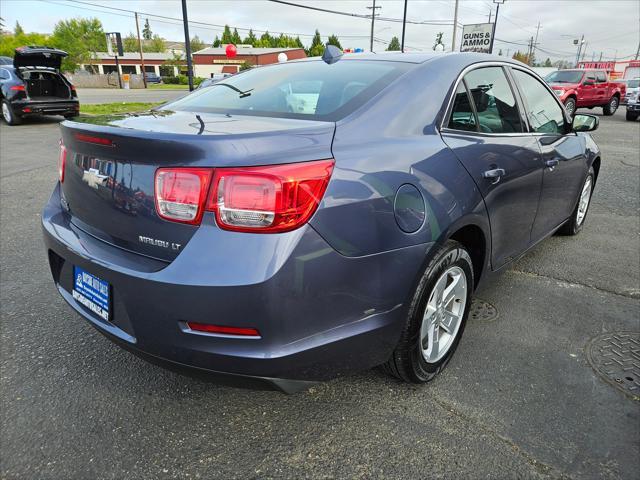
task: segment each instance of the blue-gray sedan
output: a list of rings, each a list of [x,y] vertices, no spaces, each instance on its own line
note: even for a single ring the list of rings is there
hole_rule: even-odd
[[[53,278],[62,297],[100,332],[134,353],[163,364],[249,382],[266,380],[288,392],[357,369],[383,365],[388,372],[410,383],[428,382],[448,364],[464,331],[473,293],[481,280],[500,270],[556,231],[574,236],[582,229],[601,164],[600,152],[588,132],[597,128],[597,117],[579,114],[571,118],[545,82],[522,63],[481,54],[385,54],[346,56],[338,61],[307,60],[251,69],[145,114],[87,117],[61,123],[60,178],[42,216],[45,242]]]

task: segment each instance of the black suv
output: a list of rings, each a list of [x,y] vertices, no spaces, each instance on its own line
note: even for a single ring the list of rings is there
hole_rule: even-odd
[[[2,57],[0,64],[0,97],[2,104],[2,117],[8,125],[20,124],[23,117],[38,115],[62,115],[66,118],[77,116],[79,112],[79,103],[75,87],[60,73],[61,59],[67,56],[66,52],[54,48],[34,46],[16,48],[14,58],[11,63],[7,62],[7,57]]]

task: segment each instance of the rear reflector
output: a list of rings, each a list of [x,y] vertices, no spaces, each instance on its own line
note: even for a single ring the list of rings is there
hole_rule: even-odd
[[[273,233],[289,231],[297,228],[308,221],[317,208],[324,194],[332,172],[334,159],[309,162],[256,167],[234,168],[223,168],[215,169],[207,209],[215,212],[218,226],[227,230],[262,233]]]
[[[162,168],[157,170],[155,178],[155,192],[156,208],[160,217],[168,220],[191,224],[199,224],[204,211],[204,205],[213,169],[203,168]]]
[[[25,86],[23,85],[14,85],[10,87],[10,90],[17,91],[26,91]]]
[[[60,141],[60,148],[58,165],[59,179],[60,183],[64,183],[65,169],[66,163],[67,151],[66,147],[62,144],[62,141]]]
[[[260,335],[259,331],[254,328],[250,328],[234,327],[213,325],[193,322],[186,322],[186,324],[190,330],[207,333],[231,335],[259,337]]]

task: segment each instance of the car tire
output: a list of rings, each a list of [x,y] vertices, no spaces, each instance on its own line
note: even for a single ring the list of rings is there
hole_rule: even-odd
[[[564,105],[567,112],[572,118],[575,114],[576,108],[576,100],[573,98],[569,98],[565,101]]]
[[[7,124],[12,126],[15,125],[19,125],[22,121],[21,117],[15,114],[11,106],[7,100],[2,100],[2,115],[3,119]]]
[[[402,380],[412,383],[425,383],[431,380],[446,367],[457,347],[464,330],[469,313],[474,282],[472,261],[468,252],[461,243],[449,240],[436,250],[428,264],[414,292],[400,339],[390,358],[382,367],[386,372]],[[451,297],[442,301],[448,290]],[[431,342],[436,337],[440,342]],[[447,317],[449,321],[446,329]],[[442,351],[435,345],[442,347]]]
[[[62,116],[66,119],[71,119],[78,116],[78,114],[74,114],[76,113],[72,114],[65,114]]]
[[[595,175],[594,170],[591,166],[580,191],[576,206],[571,217],[558,231],[558,234],[570,236],[577,235],[582,229],[584,225],[590,204],[590,202],[595,184]]]
[[[638,113],[627,111],[626,114],[626,120],[630,121],[634,121],[637,120],[638,116]]]
[[[607,104],[603,106],[603,112],[605,116],[610,116],[614,114],[618,108],[619,106],[619,98],[615,95],[613,95]]]

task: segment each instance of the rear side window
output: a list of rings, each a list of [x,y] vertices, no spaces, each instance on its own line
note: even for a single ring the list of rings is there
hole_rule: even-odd
[[[502,67],[486,67],[474,70],[468,73],[464,78],[474,103],[477,115],[480,132],[491,133],[513,133],[522,132],[522,125],[516,101]]]
[[[209,87],[195,92],[164,107],[169,110],[265,116],[335,121],[349,114],[385,88],[392,81],[411,68],[411,63],[353,60],[344,60],[331,65],[318,61],[296,62],[251,69],[223,80]]]
[[[607,82],[607,78],[605,73],[603,72],[597,72],[596,75],[596,81],[599,83],[605,83]]]
[[[564,126],[565,122],[563,110],[556,100],[553,93],[549,92],[541,82],[531,75],[520,70],[512,69],[513,75],[517,82],[528,107],[528,119],[531,126],[535,132],[558,134],[564,133]]]
[[[450,119],[448,124],[448,128],[458,130],[473,131],[477,131],[477,122],[464,82],[460,82],[455,93],[454,101]]]
[[[0,68],[0,79],[9,79],[10,77],[10,76],[7,70],[3,68]]]

